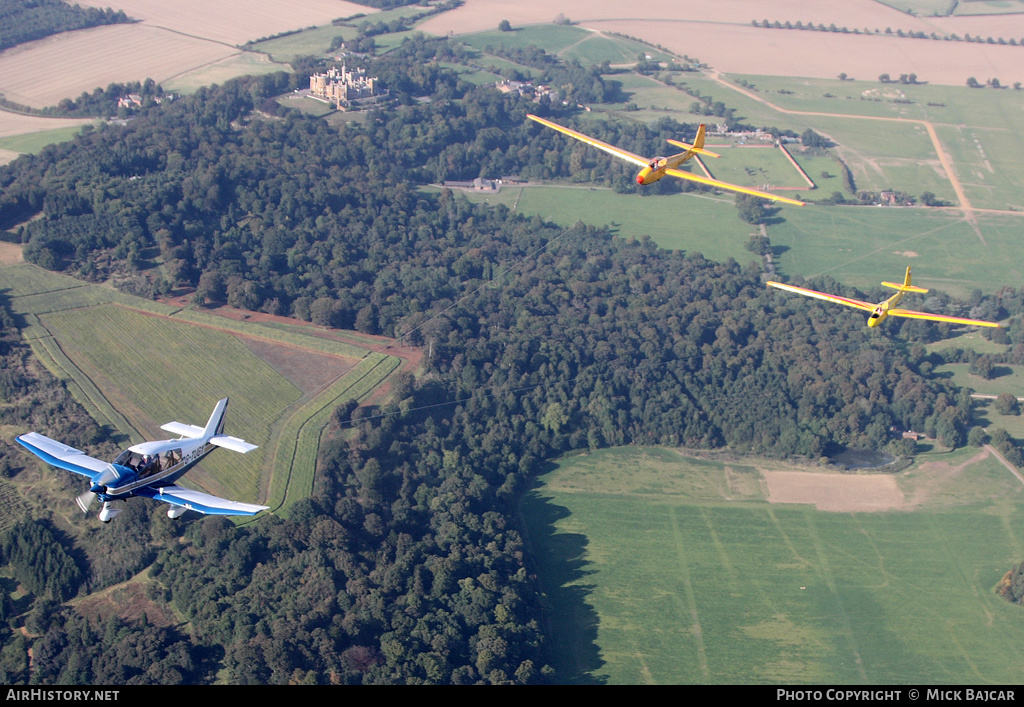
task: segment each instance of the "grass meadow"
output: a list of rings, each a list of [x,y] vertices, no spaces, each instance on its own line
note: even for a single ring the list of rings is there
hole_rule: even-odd
[[[952,363],[938,366],[933,370],[933,376],[949,379],[957,386],[971,388],[976,394],[991,395],[997,395],[1009,392],[1016,396],[1024,396],[1024,366],[1008,364],[995,364],[994,369],[996,377],[988,379],[969,373],[970,363]]]
[[[380,345],[379,340],[362,347],[316,336],[306,327],[237,321],[203,311],[180,308],[138,298],[22,263],[0,268],[1,291],[24,324],[23,333],[39,360],[59,378],[97,421],[119,434],[124,445],[165,436],[158,426],[173,419],[203,426],[219,397],[230,397],[227,431],[260,446],[248,454],[214,453],[187,477],[212,493],[247,502],[268,497],[280,513],[312,491],[320,435],[335,404],[349,398],[364,400],[401,364],[398,358],[368,351]],[[304,365],[325,365],[323,355],[335,357],[336,380],[305,393],[287,378]],[[284,365],[256,354],[237,337],[254,337],[271,347],[288,347]]]
[[[0,148],[24,154],[36,154],[48,145],[72,140],[82,131],[81,125],[73,126],[23,134],[9,137],[0,138]]]
[[[550,612],[558,682],[625,684],[810,684],[972,684],[1017,682],[1024,651],[1024,613],[993,594],[993,586],[1024,554],[1024,538],[1019,530],[1024,519],[1024,489],[1005,472],[1011,492],[965,505],[925,504],[916,510],[869,513],[822,512],[809,505],[775,505],[755,497],[759,472],[749,459],[741,466],[689,459],[667,449],[611,449],[559,461],[525,499],[523,508]],[[968,465],[960,474],[963,485],[995,472],[986,465]]]
[[[265,55],[250,51],[244,51],[218,61],[203,65],[181,74],[177,75],[161,84],[165,90],[189,94],[193,93],[201,87],[216,84],[222,84],[229,80],[248,75],[263,75],[281,71],[290,72],[291,68],[287,63],[276,61]]]
[[[118,306],[102,306],[43,315],[42,321],[80,372],[95,383],[115,407],[134,412],[135,424],[148,439],[163,437],[158,425],[174,420],[203,426],[218,399],[230,397],[226,430],[261,447],[246,455],[217,453],[202,463],[204,474],[194,474],[196,480],[236,500],[255,499],[260,496],[260,470],[266,456],[271,427],[284,408],[302,396],[300,391],[228,333],[151,316]]]
[[[321,56],[327,53],[335,37],[342,37],[348,42],[356,38],[358,33],[356,27],[326,25],[318,27],[311,28],[289,35],[254,43],[249,48],[254,51],[266,54],[274,62],[286,64],[301,56]]]
[[[606,61],[613,65],[636,64],[640,56],[648,56],[657,61],[668,61],[673,59],[672,55],[642,42],[627,38],[598,32],[573,25],[563,25],[550,23],[526,26],[509,32],[491,31],[459,36],[460,40],[481,51],[486,51],[488,46],[496,48],[524,49],[530,46],[537,46],[568,61],[578,61],[585,65],[599,65]]]
[[[956,210],[888,207],[829,207],[810,204],[804,207],[782,206],[770,219],[767,231],[775,252],[774,261],[779,274],[808,278],[825,274],[865,290],[899,276],[908,264],[914,267],[915,283],[960,297],[968,297],[975,288],[990,294],[1005,285],[1022,286],[1024,269],[1020,261],[1019,231],[1024,224],[1024,215],[983,214],[977,219],[981,238]],[[579,220],[592,225],[610,225],[612,234],[622,238],[649,236],[663,248],[702,253],[706,258],[721,261],[732,258],[743,264],[756,258],[744,247],[755,228],[739,219],[733,195],[702,193],[663,195],[618,194],[609,189],[584,186],[550,186],[506,187],[497,193],[464,192],[467,199],[504,205],[526,215],[539,215],[566,227]],[[821,189],[812,192],[794,191],[787,195],[824,195]]]

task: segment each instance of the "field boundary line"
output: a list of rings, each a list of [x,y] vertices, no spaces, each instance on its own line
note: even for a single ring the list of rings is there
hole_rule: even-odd
[[[985,241],[977,225],[974,210],[959,179],[956,175],[952,165],[931,122],[924,119],[880,116],[868,116],[818,111],[806,111],[786,109],[770,101],[724,79],[718,71],[710,71],[709,75],[711,79],[722,86],[738,92],[782,114],[813,116],[859,120],[870,120],[886,122],[906,123],[922,125],[927,131],[932,142],[934,151],[959,202],[958,208],[964,213],[964,218],[972,227],[984,245]]]
[[[991,444],[986,444],[983,446],[1024,485],[1024,475],[1014,466]]]
[[[395,370],[401,366],[402,359],[386,354],[374,352],[317,392],[293,404],[294,412],[290,415],[282,414],[283,424],[275,446],[268,485],[267,503],[275,511],[285,510],[296,502],[311,495],[314,487],[317,455],[323,430],[329,420],[323,418],[332,404],[351,391],[355,391],[354,398],[358,401],[366,398]],[[365,391],[362,384],[376,371],[378,378],[371,379],[372,384]],[[308,470],[295,468],[301,461],[311,461]],[[308,448],[312,442],[312,460],[304,459],[309,456]],[[380,376],[381,364],[386,364],[387,370]],[[297,495],[296,491],[299,486],[304,487]]]

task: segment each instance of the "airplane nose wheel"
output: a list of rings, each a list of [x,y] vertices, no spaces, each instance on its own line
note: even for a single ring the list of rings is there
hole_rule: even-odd
[[[104,502],[103,506],[99,514],[99,520],[105,524],[111,522],[117,515],[121,513],[122,509],[114,506],[112,502]]]

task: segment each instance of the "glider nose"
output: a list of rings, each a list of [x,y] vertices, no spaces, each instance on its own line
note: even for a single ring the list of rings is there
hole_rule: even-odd
[[[645,183],[643,173],[641,173],[637,175],[636,180],[637,184],[642,185]]]

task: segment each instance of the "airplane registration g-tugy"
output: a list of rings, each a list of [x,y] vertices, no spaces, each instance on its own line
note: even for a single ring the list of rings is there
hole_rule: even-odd
[[[17,441],[34,454],[53,466],[87,477],[91,482],[90,488],[76,499],[79,506],[86,514],[98,498],[104,503],[98,518],[105,523],[110,522],[122,509],[112,506],[112,502],[140,496],[170,504],[168,517],[177,518],[187,510],[214,515],[253,515],[269,507],[232,501],[175,485],[176,481],[217,446],[244,454],[258,447],[223,433],[225,411],[228,401],[226,397],[218,402],[205,428],[179,422],[172,422],[162,425],[161,429],[181,436],[177,439],[144,442],[130,447],[122,452],[110,463],[89,456],[81,451],[34,432],[17,437]]]
[[[870,312],[867,322],[869,327],[876,327],[889,316],[901,317],[997,328],[1003,326],[994,322],[949,316],[896,308],[896,305],[906,292],[927,293],[927,289],[911,285],[911,268],[907,266],[904,284],[888,282],[881,282],[883,286],[896,289],[896,294],[881,303],[872,303],[834,295],[773,281],[766,282],[767,286],[793,292],[802,295],[836,303]]]
[[[637,175],[636,180],[639,185],[652,184],[666,175],[688,180],[715,187],[794,205],[803,206],[804,202],[702,176],[678,169],[684,163],[696,155],[719,157],[721,156],[704,148],[706,125],[700,124],[694,143],[690,144],[669,139],[669,143],[686,151],[671,156],[648,158],[643,157],[531,114],[526,114],[529,119],[588,144],[621,159],[631,162],[641,167],[641,171]]]

